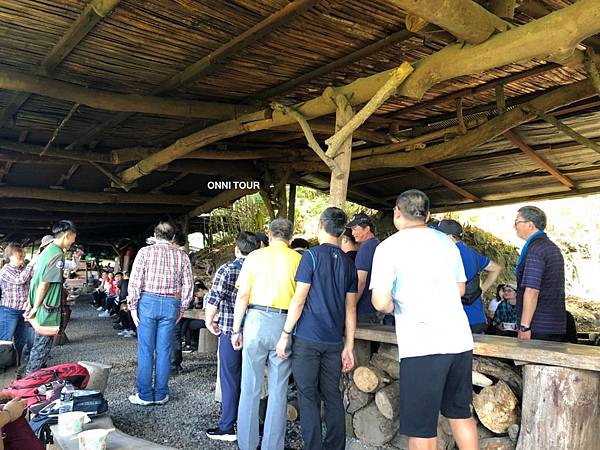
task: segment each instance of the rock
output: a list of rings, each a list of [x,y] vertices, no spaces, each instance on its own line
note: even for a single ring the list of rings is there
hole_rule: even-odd
[[[509,437],[513,443],[517,443],[520,429],[520,425],[518,424],[512,424],[508,429],[508,433]]]
[[[509,439],[511,438],[504,436],[506,437],[498,437],[488,438],[480,440],[480,450],[515,450],[515,444]]]

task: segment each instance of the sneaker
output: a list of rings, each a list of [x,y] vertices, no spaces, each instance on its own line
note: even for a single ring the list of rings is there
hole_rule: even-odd
[[[133,331],[128,330],[124,330],[124,333],[121,335],[126,338],[130,338],[134,336],[134,335]]]
[[[237,437],[234,429],[227,430],[225,431],[221,430],[217,427],[218,428],[211,428],[206,431],[206,436],[210,439],[222,441],[233,442],[237,440]]]
[[[121,331],[120,331],[116,334],[119,336],[124,336],[127,330],[123,330]]]
[[[146,401],[140,398],[138,393],[133,395],[131,395],[127,398],[129,399],[130,403],[137,405],[144,406],[149,406],[154,404],[155,402],[150,401]]]
[[[97,312],[98,310],[99,312],[104,310],[104,308],[100,306],[101,307],[96,308]]]
[[[195,350],[194,349],[191,345],[187,345],[182,349],[182,353],[191,353]]]
[[[169,396],[167,394],[162,400],[154,401],[154,404],[157,405],[162,405],[166,404],[169,400]]]
[[[97,316],[100,317],[104,317],[102,318],[110,317],[110,314],[108,310],[106,310],[104,311]]]

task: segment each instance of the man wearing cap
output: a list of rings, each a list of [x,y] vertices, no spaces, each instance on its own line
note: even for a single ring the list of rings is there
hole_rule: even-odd
[[[454,220],[448,219],[444,219],[438,223],[437,229],[449,236],[459,249],[465,272],[467,279],[467,287],[465,295],[462,298],[463,304],[463,308],[468,318],[472,333],[480,334],[485,332],[487,328],[487,319],[482,298],[485,293],[495,282],[501,271],[500,265],[493,261],[482,255],[474,249],[468,246],[461,240],[462,232],[462,227],[460,223]],[[479,287],[479,275],[482,271],[486,271],[488,275],[483,283]],[[474,289],[469,289],[469,286],[474,286]]]
[[[374,227],[370,218],[365,213],[358,213],[353,216],[346,227],[350,229],[355,240],[360,245],[356,255],[355,264],[358,275],[358,288],[357,295],[359,299],[357,305],[357,324],[379,323],[380,321],[376,311],[371,302],[371,292],[368,286],[370,285],[373,256],[377,247],[381,243],[373,234]]]
[[[238,428],[237,439],[240,450],[256,450],[259,440],[259,404],[266,363],[268,362],[269,395],[262,442],[262,450],[276,450],[283,449],[285,436],[288,380],[291,370],[291,362],[277,357],[276,347],[284,327],[288,312],[288,308],[296,287],[295,275],[301,258],[300,254],[288,247],[293,234],[293,223],[286,219],[275,219],[269,226],[269,246],[254,251],[247,256],[243,265],[236,283],[238,290],[235,306],[231,339],[233,350],[242,349],[242,366],[241,389],[237,422]],[[242,330],[242,318],[244,323]]]
[[[25,314],[26,319],[31,323],[36,333],[30,353],[26,373],[30,374],[44,367],[49,356],[54,335],[58,333],[60,324],[61,300],[63,293],[63,287],[65,264],[64,254],[74,243],[78,232],[72,221],[63,220],[52,226],[53,240],[41,253],[35,267],[29,291],[29,302]]]
[[[526,241],[521,251],[515,271],[517,279],[517,299],[516,308],[517,318],[520,322],[518,326],[518,338],[526,340],[537,339],[565,342],[567,330],[567,318],[565,304],[565,290],[564,261],[560,248],[550,240],[544,231],[547,223],[546,215],[541,209],[534,206],[525,206],[519,209],[514,225],[518,237]]]

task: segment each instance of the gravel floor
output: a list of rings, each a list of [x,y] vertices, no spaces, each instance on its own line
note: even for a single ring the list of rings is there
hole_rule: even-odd
[[[112,327],[112,320],[108,318],[98,318],[96,310],[91,307],[85,298],[81,298],[73,311],[67,330],[70,343],[64,346],[53,348],[49,365],[83,360],[94,361],[113,365],[105,396],[109,402],[109,412],[116,426],[124,432],[139,437],[161,444],[183,449],[228,449],[237,448],[236,444],[215,442],[205,437],[205,429],[215,426],[219,418],[220,406],[214,399],[214,390],[216,378],[216,357],[196,353],[184,354],[183,373],[171,379],[170,386],[170,402],[163,406],[142,407],[130,404],[126,398],[134,392],[137,348],[137,339],[118,337]],[[298,424],[288,424],[286,448],[302,448]]]

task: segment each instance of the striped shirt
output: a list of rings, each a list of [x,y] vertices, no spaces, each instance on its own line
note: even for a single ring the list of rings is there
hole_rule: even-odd
[[[4,266],[0,271],[0,289],[1,295],[0,304],[4,307],[19,310],[24,310],[29,297],[29,286],[35,263],[30,262],[25,269],[20,269],[15,267],[9,263]]]
[[[190,260],[187,254],[173,246],[168,241],[158,240],[155,244],[144,247],[138,253],[133,264],[128,287],[127,301],[130,310],[136,310],[139,299],[144,292],[162,295],[172,295],[180,299],[181,303],[180,307],[181,311],[185,311],[193,299],[193,280]]]
[[[244,261],[245,257],[241,257],[224,264],[217,270],[211,288],[206,296],[206,303],[219,308],[219,315],[218,323],[219,327],[225,335],[230,335],[233,331],[234,313],[234,309],[237,293],[235,285]]]
[[[558,246],[549,239],[547,235],[543,234],[533,239],[528,248],[523,262],[519,267],[517,275],[517,300],[516,311],[517,317],[520,321],[523,308],[523,299],[525,288],[529,287],[539,291],[537,306],[530,326],[533,333],[561,335],[566,333],[565,287],[564,262],[562,254]]]

